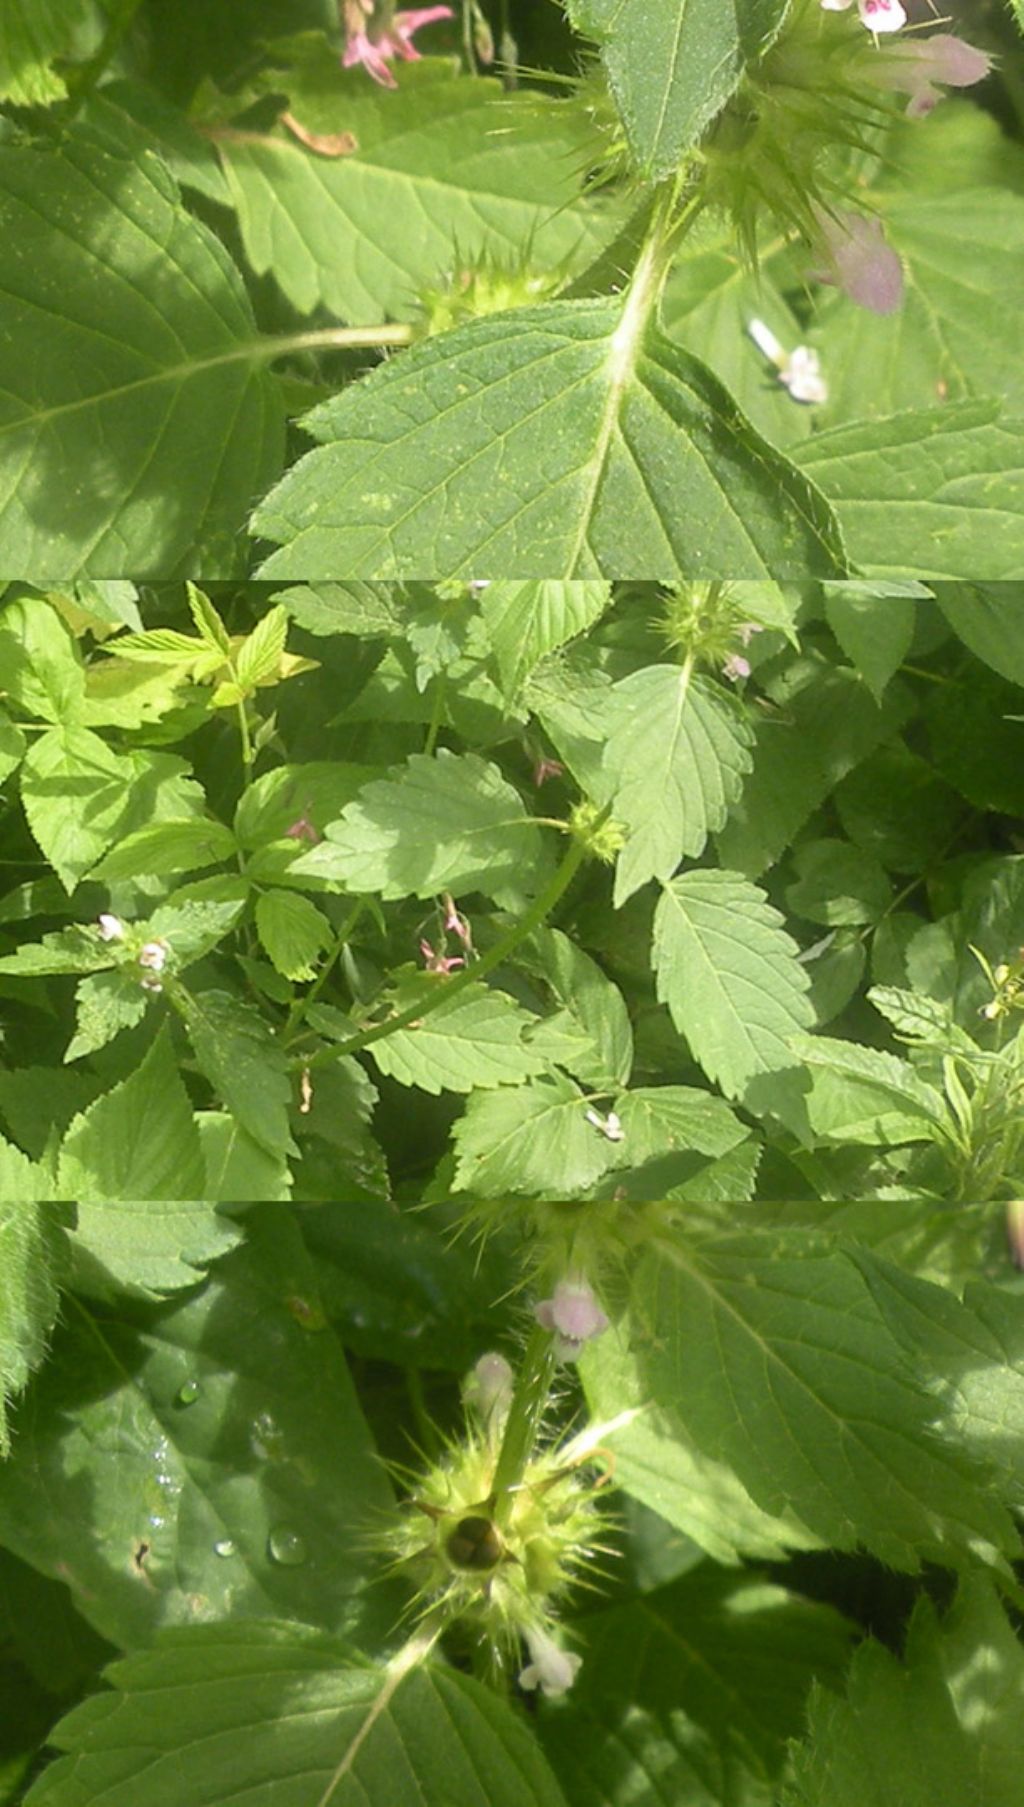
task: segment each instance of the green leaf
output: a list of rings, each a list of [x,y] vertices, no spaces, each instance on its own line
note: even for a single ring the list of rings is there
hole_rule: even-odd
[[[236,875],[218,876],[196,881],[176,891],[153,911],[147,922],[135,925],[137,930],[144,929],[146,939],[167,939],[177,973],[218,945],[239,921],[249,894],[246,878]]]
[[[535,1020],[505,993],[481,983],[469,985],[449,1002],[435,1005],[431,987],[448,983],[442,974],[419,974],[382,996],[379,1003],[397,1014],[418,1001],[428,1006],[420,1022],[373,1043],[367,1050],[383,1074],[437,1096],[443,1090],[466,1094],[477,1088],[516,1085],[544,1071],[545,1065],[522,1039]],[[327,1028],[333,1019],[315,1006],[307,1018],[315,1027]]]
[[[272,1156],[297,1153],[288,1128],[288,1110],[293,1092],[286,1056],[259,1012],[243,1000],[213,989],[190,995],[183,1012],[188,1033],[201,1070],[239,1125]],[[180,1191],[172,1196],[190,1196],[189,1191]]]
[[[905,659],[913,641],[916,619],[916,601],[891,595],[883,598],[841,594],[838,586],[825,599],[826,616],[836,638],[878,702],[886,686]]]
[[[47,106],[67,93],[65,82],[53,68],[54,60],[70,55],[75,30],[85,13],[84,0],[5,0],[0,21],[0,97],[19,107]]]
[[[190,1102],[179,1074],[166,1029],[162,1029],[138,1068],[74,1119],[63,1140],[58,1171],[60,1195],[87,1201],[180,1200],[200,1195],[204,1172]]]
[[[248,693],[263,681],[278,671],[288,632],[288,615],[282,605],[276,605],[269,610],[243,642],[235,657],[235,670],[238,684],[243,692]]]
[[[921,578],[1007,579],[1024,576],[1024,533],[1018,501],[1024,474],[1024,421],[1001,419],[997,404],[974,400],[936,409],[902,412],[877,421],[858,423],[815,434],[792,453],[798,464],[825,493],[837,512],[851,561],[868,575]]]
[[[812,1085],[802,1102],[813,1133],[822,1140],[886,1145],[935,1139],[936,1127],[947,1119],[942,1095],[920,1078],[908,1062],[882,1050],[847,1041],[818,1036],[794,1040],[794,1053],[811,1069]]]
[[[679,1803],[764,1799],[758,1787],[780,1777],[788,1740],[805,1730],[805,1697],[811,1683],[841,1686],[853,1629],[832,1608],[799,1596],[757,1574],[727,1575],[704,1566],[667,1585],[586,1616],[579,1628],[584,1640],[584,1677],[559,1714],[544,1722],[544,1746],[575,1802],[592,1807],[600,1801],[619,1807],[646,1800]],[[654,1776],[658,1793],[648,1792]]]
[[[678,1237],[642,1257],[634,1288],[640,1374],[651,1400],[675,1413],[700,1450],[732,1466],[761,1508],[772,1513],[787,1509],[837,1550],[861,1545],[892,1566],[917,1574],[924,1560],[998,1563],[1016,1550],[1017,1533],[992,1489],[987,1470],[972,1461],[961,1443],[935,1433],[935,1404],[913,1344],[913,1318],[933,1295],[938,1314],[946,1297],[941,1288],[915,1287],[915,1308],[898,1339],[891,1326],[891,1300],[882,1309],[862,1265],[826,1240],[715,1230]]]
[[[273,135],[221,135],[218,145],[248,259],[259,275],[269,271],[300,314],[326,307],[330,315],[359,325],[421,318],[421,297],[459,293],[454,271],[486,266],[497,270],[583,268],[609,235],[608,209],[580,205],[581,174],[596,154],[598,141],[584,109],[527,89],[504,93],[495,79],[462,80],[427,68],[403,70],[401,110],[359,74],[339,76],[336,50],[323,35],[291,47],[287,75],[269,72],[266,85],[290,92],[290,110],[308,131],[353,134],[351,154],[331,158],[310,150],[282,127]]]
[[[696,1087],[661,1085],[635,1089],[620,1095],[614,1104],[623,1130],[622,1154],[628,1154],[628,1165],[638,1165],[677,1150],[693,1150],[718,1158],[745,1140],[747,1130],[723,1099]]]
[[[109,945],[101,939],[97,928],[74,924],[65,929],[45,935],[40,943],[24,943],[14,953],[0,957],[0,973],[24,976],[96,972],[113,966],[116,962]]]
[[[261,569],[265,577],[300,579],[333,568],[361,577],[624,577],[672,580],[700,573],[735,578],[837,576],[846,568],[838,531],[823,498],[750,427],[716,377],[651,326],[645,331],[618,298],[549,303],[473,321],[402,354],[308,415],[304,424],[321,444],[295,466],[256,511],[253,530],[282,546]]]
[[[326,830],[326,839],[292,866],[292,872],[336,879],[351,893],[375,892],[387,899],[480,889],[490,896],[500,895],[507,887],[536,870],[543,855],[539,830],[529,822],[522,800],[497,767],[474,754],[455,754],[441,747],[435,756],[411,754],[398,776],[369,783]]]
[[[136,976],[126,971],[115,969],[97,973],[81,979],[76,989],[76,1028],[63,1057],[66,1064],[104,1046],[123,1030],[141,1022],[150,996],[139,983],[140,973]]]
[[[334,934],[330,922],[311,901],[298,893],[273,888],[257,897],[255,912],[256,926],[260,942],[277,971],[290,980],[300,982],[313,979],[319,955],[333,944]]]
[[[611,1166],[615,1145],[587,1120],[588,1101],[573,1082],[560,1072],[512,1089],[473,1093],[463,1118],[454,1125],[452,1135],[457,1154],[455,1188],[491,1198],[507,1193],[570,1198],[589,1188]]]
[[[0,782],[16,769],[23,757],[28,743],[20,728],[13,722],[4,710],[0,707]]]
[[[401,592],[393,585],[363,583],[347,584],[323,582],[313,586],[296,586],[279,593],[272,600],[279,601],[298,624],[309,632],[319,636],[350,634],[361,637],[396,636],[403,634],[406,624],[406,614],[401,601]]]
[[[731,806],[739,799],[742,777],[752,767],[749,750],[753,737],[738,703],[717,685],[670,664],[637,669],[614,687],[609,711],[605,753],[606,791],[615,819],[628,830],[628,838],[618,858],[614,897],[617,908],[651,878],[669,879],[684,857],[702,854],[709,833],[723,827]]]
[[[186,596],[190,613],[201,638],[212,652],[222,654],[226,660],[232,652],[231,638],[225,625],[209,597],[194,584],[189,581],[186,585]]]
[[[292,1192],[291,1174],[283,1155],[272,1155],[249,1135],[228,1112],[205,1111],[195,1115],[207,1175],[203,1196],[211,1201],[242,1203],[257,1201],[287,1202]]]
[[[844,831],[856,845],[882,862],[889,871],[917,874],[940,860],[967,812],[954,791],[927,761],[898,742],[878,748],[838,785],[833,798]]]
[[[662,0],[565,0],[570,19],[577,29],[599,39],[612,91],[642,176],[655,181],[675,171],[684,152],[694,143],[737,88],[746,61],[762,55],[777,34],[787,7],[785,0],[678,0],[668,7]]]
[[[21,769],[21,798],[32,834],[69,893],[115,840],[126,809],[133,770],[129,761],[111,751],[101,738],[85,727],[57,726],[37,737],[27,753]]]
[[[215,1618],[289,1617],[367,1638],[370,1647],[387,1632],[396,1603],[387,1584],[365,1591],[373,1561],[362,1538],[391,1508],[390,1492],[337,1341],[325,1324],[315,1273],[287,1207],[265,1204],[248,1219],[245,1243],[219,1262],[206,1284],[158,1307],[120,1298],[115,1309],[72,1302],[35,1387],[13,1460],[0,1470],[0,1527],[4,1544],[41,1571],[67,1581],[83,1617],[123,1647],[147,1643],[160,1624]]]
[[[633,1065],[633,1034],[623,994],[594,960],[559,929],[544,927],[535,931],[527,945],[516,950],[516,964],[544,982],[559,1006],[559,1020],[581,1032],[589,1046],[563,1062],[583,1084],[608,1091],[627,1084]],[[543,1027],[548,1027],[553,1019],[547,1018]]]
[[[10,295],[0,356],[0,384],[7,398],[0,438],[0,570],[30,571],[36,584],[75,576],[171,576],[193,566],[208,575],[231,575],[238,563],[237,542],[246,509],[279,470],[284,449],[280,396],[257,345],[254,322],[241,279],[215,235],[184,209],[173,180],[152,152],[131,163],[98,150],[89,131],[71,127],[46,148],[0,145],[0,230],[8,250],[4,280]],[[159,294],[154,296],[154,256],[159,266]]]
[[[183,1288],[196,1286],[208,1264],[239,1244],[242,1233],[239,1227],[215,1212],[213,1206],[194,1203],[149,1202],[83,1203],[78,1206],[78,1222],[71,1238],[73,1268],[72,1281],[75,1292],[105,1301],[123,1295],[138,1299],[158,1299]]]
[[[541,659],[582,633],[602,616],[612,599],[609,585],[601,583],[495,583],[489,584],[480,598],[480,611],[496,656],[504,694],[509,699],[515,698]]]
[[[154,1651],[134,1654],[107,1671],[117,1694],[99,1695],[71,1713],[54,1733],[59,1748],[72,1752],[49,1768],[28,1795],[26,1807],[79,1807],[105,1796],[105,1807],[130,1807],[144,1798],[148,1807],[204,1807],[210,1800],[211,1754],[233,1793],[242,1790],[250,1807],[360,1807],[387,1800],[389,1807],[565,1807],[564,1798],[528,1729],[505,1701],[473,1678],[438,1664],[404,1672],[399,1658],[387,1669],[359,1662],[338,1641],[296,1626],[224,1624],[176,1629],[164,1635]]]
[[[862,1807],[869,1798],[873,1807],[934,1807],[938,1801],[975,1801],[989,1807],[1013,1807],[1019,1795],[1022,1756],[1021,1713],[1024,1702],[1024,1662],[1020,1642],[993,1590],[976,1578],[963,1584],[957,1600],[942,1623],[929,1599],[916,1605],[902,1662],[881,1644],[869,1638],[855,1654],[843,1698],[817,1685],[811,1692],[807,1740],[793,1749],[791,1773],[780,1799],[783,1807]],[[968,1685],[982,1670],[988,1680]]]
[[[117,844],[90,873],[91,878],[112,882],[148,874],[162,875],[195,870],[231,858],[236,850],[235,838],[225,825],[215,820],[195,817],[179,820],[152,822],[119,839]]]
[[[945,588],[937,594],[938,604],[953,630],[966,646],[988,665],[1013,683],[1024,686],[1024,633],[1019,598],[1012,593],[965,586]]]
[[[829,926],[872,924],[885,914],[892,901],[892,887],[881,864],[870,854],[837,838],[823,838],[803,843],[794,853],[793,864],[799,876],[796,882],[787,887],[785,895],[788,908],[797,916]]]
[[[763,891],[740,874],[714,870],[687,871],[665,887],[655,915],[653,957],[659,1000],[668,1004],[672,1019],[706,1072],[731,1097],[739,1096],[753,1076],[796,1065],[797,1058],[790,1045],[792,1035],[812,1022],[807,973],[797,960],[798,948],[782,927],[782,915],[769,904]]]
[[[59,1291],[67,1277],[69,1263],[66,1227],[70,1207],[50,1203],[32,1202],[30,1189],[23,1193],[17,1181],[31,1165],[7,1144],[0,1142],[0,1170],[8,1203],[0,1203],[0,1457],[9,1455],[10,1439],[6,1408],[11,1395],[24,1387],[32,1370],[42,1363],[58,1310]]]
[[[81,718],[85,691],[85,675],[77,647],[59,613],[51,604],[35,597],[24,597],[4,604],[0,613],[0,686],[16,704],[52,723],[72,724]]]

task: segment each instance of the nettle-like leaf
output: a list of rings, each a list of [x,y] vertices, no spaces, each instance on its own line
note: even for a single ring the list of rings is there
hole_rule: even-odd
[[[751,733],[737,704],[720,687],[677,666],[653,665],[634,672],[617,684],[612,694],[605,751],[606,791],[614,817],[627,831],[627,841],[616,862],[615,904],[621,905],[650,878],[669,879],[684,857],[702,854],[709,834],[723,827],[730,808],[739,798],[742,776],[750,770]]]
[[[301,580],[338,568],[360,577],[575,578],[729,576],[843,575],[845,557],[834,519],[821,493],[760,438],[712,373],[613,298],[551,303],[473,321],[407,352],[308,415],[304,424],[319,443],[270,494],[252,517],[255,532],[281,545],[262,568],[266,577]]]
[[[956,1602],[942,1621],[928,1599],[917,1603],[902,1661],[876,1641],[868,1639],[855,1654],[843,1693],[834,1685],[815,1685],[810,1696],[808,1737],[793,1750],[789,1776],[780,1798],[785,1807],[856,1807],[869,1798],[881,1807],[931,1807],[937,1800],[983,1800],[987,1807],[1012,1807],[1019,1793],[1024,1665],[1019,1640],[993,1590],[977,1579],[963,1583]]]
[[[100,1202],[142,1199],[173,1200],[201,1196],[204,1172],[190,1103],[165,1030],[158,1035],[139,1067],[73,1120],[62,1142],[57,1179],[62,1196]]]
[[[825,607],[828,621],[839,643],[863,678],[875,699],[879,702],[885,688],[908,654],[913,640],[916,621],[916,603],[913,598],[894,594],[886,597],[884,609],[879,607],[878,598],[858,594],[842,595],[842,586],[836,586],[826,597]]]
[[[973,587],[960,589],[944,589],[937,599],[945,618],[963,643],[988,665],[1015,684],[1024,685],[1024,620],[1021,616],[1018,593]]]
[[[55,60],[67,54],[73,33],[86,12],[85,0],[9,0],[0,19],[0,98],[19,106],[48,105],[66,95],[66,85],[53,66]]]
[[[912,1324],[917,1315],[942,1317],[944,1292],[918,1284],[900,1337],[892,1329],[893,1303],[880,1308],[871,1285],[873,1259],[861,1254],[856,1262],[830,1244],[716,1231],[678,1239],[643,1257],[634,1285],[638,1365],[649,1398],[675,1415],[700,1450],[730,1465],[766,1512],[792,1511],[808,1528],[839,1549],[863,1545],[894,1566],[916,1572],[925,1558],[961,1565],[977,1559],[996,1566],[1016,1554],[1017,1532],[984,1467],[948,1434],[937,1435],[935,1406],[914,1340]]]
[[[7,1202],[0,1203],[0,1457],[8,1456],[11,1444],[7,1413],[9,1398],[24,1387],[31,1373],[43,1361],[57,1314],[60,1289],[67,1278],[70,1262],[66,1227],[70,1218],[70,1207],[32,1200],[31,1185],[22,1186],[32,1165],[7,1144],[0,1142],[0,1168]]]
[[[480,612],[494,651],[506,699],[513,700],[542,659],[591,627],[607,609],[611,600],[610,585],[596,582],[584,583],[541,582],[512,584],[497,582],[488,584],[481,597]]]
[[[336,821],[327,825],[325,840],[294,865],[294,872],[338,880],[348,892],[374,892],[386,899],[430,896],[446,888],[452,891],[482,889],[494,896],[541,864],[541,837],[531,823],[518,793],[502,776],[498,768],[472,753],[457,755],[442,747],[435,757],[412,754],[398,776],[368,784]]]
[[[396,1604],[387,1585],[365,1592],[374,1563],[368,1540],[390,1505],[390,1495],[338,1343],[324,1322],[313,1267],[287,1208],[265,1204],[248,1228],[245,1245],[219,1262],[205,1287],[157,1308],[119,1297],[98,1308],[70,1301],[11,1458],[0,1470],[0,1530],[5,1546],[42,1571],[67,1581],[82,1615],[123,1647],[147,1642],[160,1624],[192,1624],[198,1618],[289,1618],[365,1637],[371,1649],[387,1634]]]
[[[243,1789],[253,1807],[355,1807],[385,1798],[394,1807],[565,1807],[565,1799],[533,1738],[509,1705],[472,1678],[438,1663],[407,1669],[371,1665],[336,1640],[302,1627],[267,1623],[188,1627],[165,1633],[153,1651],[134,1654],[112,1666],[107,1675],[116,1692],[98,1695],[63,1720],[53,1736],[65,1752],[27,1797],[32,1807],[76,1807],[104,1793],[111,1807],[127,1807],[144,1795],[151,1807],[201,1807],[217,1774],[231,1791]]]
[[[99,577],[173,575],[184,567],[212,575],[233,571],[244,510],[279,470],[283,452],[283,410],[260,351],[242,281],[217,238],[183,209],[173,178],[150,151],[131,160],[107,154],[85,129],[71,130],[47,148],[0,147],[0,222],[9,251],[0,381],[8,399],[0,432],[0,568],[31,573],[35,582],[61,580],[82,572]]]
[[[764,892],[741,875],[724,871],[688,871],[664,886],[655,917],[652,955],[659,995],[702,1066],[730,1097],[738,1097],[756,1075],[796,1065],[799,1057],[792,1050],[791,1037],[812,1021],[806,970],[798,963],[797,946],[782,927],[782,917],[768,902]]]
[[[377,1000],[380,1008],[398,1015],[419,1001],[427,1006],[421,1019],[371,1044],[368,1051],[381,1073],[437,1096],[442,1090],[465,1093],[497,1086],[516,1085],[544,1071],[546,1064],[523,1038],[535,1020],[503,992],[483,984],[469,985],[448,1003],[435,1004],[422,974],[403,982]],[[307,1015],[311,1024],[328,1032],[345,1030],[321,1007],[314,1006]],[[444,987],[444,975],[426,975],[427,980]]]
[[[261,894],[257,900],[255,914],[257,931],[261,943],[278,972],[294,982],[313,979],[319,956],[331,945],[333,934],[329,921],[309,899],[290,891],[272,889]]]
[[[347,154],[329,157],[305,146],[284,123],[267,135],[225,129],[216,140],[249,262],[260,275],[270,272],[301,314],[323,306],[340,319],[365,324],[420,317],[422,294],[442,289],[441,273],[452,267],[453,245],[463,268],[473,269],[483,256],[498,271],[519,269],[527,246],[530,265],[540,270],[584,266],[615,226],[611,210],[579,205],[581,172],[597,153],[595,134],[582,109],[534,91],[503,92],[494,80],[465,81],[431,66],[403,71],[402,105],[357,77],[339,77],[336,50],[323,36],[311,37],[300,47],[291,44],[287,73],[267,72],[265,85],[289,92],[289,116],[315,135],[343,132],[349,139]]]
[[[572,23],[581,31],[598,38],[614,97],[643,175],[654,180],[674,172],[682,156],[735,91],[746,61],[755,59],[767,49],[780,28],[786,9],[786,0],[681,0],[667,7],[658,0],[564,0]]]
[[[588,1102],[578,1086],[564,1074],[557,1072],[512,1089],[472,1094],[464,1116],[454,1125],[452,1134],[456,1152],[456,1187],[488,1198],[507,1193],[570,1198],[589,1188],[613,1163],[614,1147],[587,1118]]]
[[[247,1001],[218,990],[204,990],[190,995],[183,1012],[190,1041],[201,1070],[241,1128],[273,1158],[297,1152],[289,1130],[288,1113],[292,1090],[286,1057],[263,1017]]]
[[[584,950],[559,929],[541,928],[517,954],[517,964],[542,981],[558,1005],[556,1018],[546,1018],[537,1035],[559,1024],[578,1030],[585,1042],[561,1062],[583,1083],[604,1089],[616,1089],[628,1081],[633,1062],[633,1033],[623,993]]]
[[[80,1202],[77,1223],[71,1239],[73,1269],[72,1282],[76,1292],[104,1300],[122,1295],[144,1299],[155,1299],[198,1283],[206,1266],[238,1244],[242,1231],[226,1217],[218,1216],[212,1206],[194,1203],[159,1203],[152,1199],[116,1203]]]

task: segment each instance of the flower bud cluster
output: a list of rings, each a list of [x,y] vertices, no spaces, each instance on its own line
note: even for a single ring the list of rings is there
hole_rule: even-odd
[[[113,944],[123,944],[125,958],[118,963],[125,972],[133,974],[144,989],[155,993],[164,989],[159,975],[163,973],[170,949],[168,941],[162,937],[140,940],[139,935],[112,913],[104,912],[97,919],[96,930],[101,940]]]

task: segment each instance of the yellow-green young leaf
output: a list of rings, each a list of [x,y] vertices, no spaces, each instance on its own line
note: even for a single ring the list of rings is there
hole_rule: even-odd
[[[792,1043],[794,1055],[810,1069],[811,1089],[800,1099],[800,1108],[815,1137],[827,1141],[880,1145],[932,1140],[946,1116],[942,1094],[926,1082],[907,1061],[884,1050],[840,1039],[796,1036]]]
[[[33,835],[69,894],[116,838],[128,801],[133,768],[128,759],[113,752],[100,737],[84,727],[54,727],[34,740],[21,767],[21,799]]]
[[[58,1187],[62,1196],[88,1201],[178,1200],[202,1196],[203,1165],[191,1107],[165,1027],[160,1032],[138,1069],[75,1117],[63,1138],[58,1169]]]
[[[798,1065],[799,1057],[791,1050],[791,1037],[813,1021],[807,972],[798,959],[798,947],[782,926],[783,919],[760,888],[739,874],[718,870],[692,870],[664,886],[655,916],[652,956],[659,1000],[667,1004],[677,1029],[685,1035],[695,1058],[729,1097],[738,1097],[755,1075]]]
[[[34,597],[23,597],[0,604],[0,688],[12,702],[52,723],[70,725],[81,720],[85,690],[85,675],[77,646],[56,608],[50,603]]]
[[[231,638],[225,625],[208,596],[189,581],[186,585],[186,595],[190,612],[199,634],[212,651],[221,653],[227,657],[231,652]]]
[[[120,636],[109,642],[105,650],[118,657],[144,663],[150,662],[164,664],[179,663],[188,665],[195,675],[209,675],[222,661],[219,654],[199,637],[185,634],[165,627]]]
[[[288,628],[288,612],[279,604],[270,609],[244,641],[235,656],[234,666],[237,682],[242,691],[247,694],[263,681],[277,672],[284,649]]]
[[[46,106],[64,97],[67,85],[53,67],[55,60],[71,53],[75,28],[81,23],[85,10],[85,0],[5,0],[0,12],[0,98],[21,107]]]
[[[855,1652],[844,1690],[836,1682],[810,1690],[806,1739],[794,1747],[779,1807],[865,1807],[938,1807],[938,1803],[983,1802],[985,1807],[1016,1807],[1020,1791],[1024,1702],[1024,1661],[1019,1638],[994,1590],[978,1577],[963,1581],[957,1600],[942,1621],[929,1599],[919,1599],[901,1658],[871,1638]],[[967,1685],[983,1669],[990,1683]]]
[[[577,636],[599,619],[612,600],[610,586],[605,583],[559,582],[507,583],[491,582],[481,596],[480,609],[497,662],[506,699],[515,697],[539,660]]]
[[[274,889],[262,893],[257,900],[255,914],[257,931],[261,943],[275,968],[286,978],[294,982],[313,979],[318,956],[331,945],[334,937],[330,922],[310,900],[297,892]]]
[[[57,1759],[29,1792],[25,1807],[77,1807],[101,1799],[109,1807],[209,1807],[212,1759],[231,1792],[244,1794],[247,1807],[428,1807],[565,1807],[565,1800],[524,1718],[493,1690],[442,1663],[403,1670],[398,1659],[389,1668],[353,1661],[351,1649],[307,1626],[227,1623],[177,1628],[161,1636],[155,1647],[114,1664],[107,1675],[117,1694],[101,1694],[78,1708],[57,1727],[53,1741],[69,1755]]]
[[[320,444],[293,468],[255,512],[253,529],[281,547],[263,567],[263,576],[298,580],[337,568],[359,578],[690,578],[693,574],[748,579],[843,575],[847,565],[836,522],[821,493],[755,432],[716,377],[652,325],[644,327],[621,297],[549,303],[482,318],[416,345],[312,412],[303,423]]]
[[[6,1411],[10,1397],[24,1386],[31,1371],[43,1360],[58,1308],[59,1289],[67,1275],[69,1264],[66,1228],[72,1208],[54,1203],[32,1202],[45,1196],[42,1190],[34,1191],[37,1168],[0,1138],[0,1179],[7,1202],[0,1202],[0,1456],[6,1456],[11,1446]]]
[[[0,446],[0,570],[30,572],[35,583],[90,577],[232,575],[239,565],[239,536],[246,510],[281,468],[284,411],[275,379],[269,373],[241,278],[218,239],[185,208],[166,166],[148,149],[130,160],[98,149],[92,129],[70,125],[47,146],[0,145],[0,236],[5,246],[5,313],[0,349],[0,387],[6,398]],[[159,305],[154,305],[154,257],[159,266]]]

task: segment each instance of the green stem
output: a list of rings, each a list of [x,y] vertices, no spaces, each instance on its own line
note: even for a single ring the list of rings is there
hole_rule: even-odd
[[[442,985],[434,983],[419,1001],[382,1023],[358,1032],[346,1041],[319,1050],[310,1056],[294,1058],[295,1067],[307,1070],[356,1053],[382,1039],[419,1021],[433,1010],[449,1002],[469,985],[479,981],[503,962],[512,950],[530,935],[549,915],[568,888],[587,855],[587,847],[582,840],[574,839],[567,854],[548,885],[512,929],[499,939],[489,951],[465,970]]]
[[[104,35],[96,53],[67,77],[70,104],[64,115],[65,119],[73,118],[94,90],[100,77],[111,61],[128,30],[141,4],[141,0],[121,0],[121,4],[112,9]]]
[[[243,789],[247,789],[252,781],[253,752],[244,699],[239,699],[236,705],[241,742],[243,773]]]
[[[434,752],[445,713],[446,687],[446,675],[442,670],[435,679],[435,691],[430,722],[423,750],[425,755],[432,756]]]
[[[320,971],[307,993],[293,1003],[281,1035],[282,1046],[287,1046],[294,1038],[297,1030],[310,1006],[317,1001],[334,967],[366,906],[365,901],[361,899],[349,913],[336,935],[335,940]]]
[[[494,1523],[500,1528],[508,1522],[515,1493],[534,1449],[541,1420],[549,1395],[554,1368],[553,1334],[538,1324],[532,1331],[517,1378],[495,1470],[492,1491],[492,1515]]]

